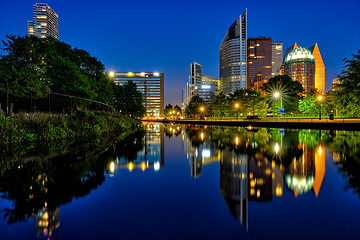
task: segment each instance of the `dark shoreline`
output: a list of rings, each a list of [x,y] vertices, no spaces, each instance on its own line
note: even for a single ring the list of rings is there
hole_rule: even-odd
[[[169,119],[165,119],[149,120],[145,119],[141,121],[167,123],[188,124],[212,125],[225,126],[248,126],[257,127],[280,128],[305,129],[311,129],[334,130],[339,130],[360,131],[360,119],[352,119],[349,121],[345,120],[337,120],[333,121],[325,120],[313,120],[309,121],[309,119],[293,119],[289,120],[285,119],[275,120],[272,121],[267,119],[266,121],[258,120],[254,121],[238,120],[191,120]]]

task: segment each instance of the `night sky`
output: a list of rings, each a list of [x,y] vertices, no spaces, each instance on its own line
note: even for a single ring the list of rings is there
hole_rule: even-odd
[[[37,3],[47,3],[59,16],[59,39],[71,45],[86,50],[105,64],[106,71],[133,72],[165,72],[165,104],[181,105],[181,91],[189,77],[190,66],[191,62],[199,62],[203,67],[203,74],[214,77],[219,77],[219,47],[229,27],[247,7],[248,13],[248,37],[266,36],[272,38],[273,42],[283,42],[284,50],[295,43],[302,47],[310,47],[317,42],[326,68],[326,91],[331,89],[332,80],[341,72],[344,58],[350,58],[360,47],[360,1],[355,0],[287,1],[245,1],[225,0],[219,1],[181,0],[177,1],[165,0],[112,1],[108,0],[96,1],[91,0],[61,1],[48,0]],[[32,6],[38,2],[27,0],[0,0],[0,39],[4,40],[6,34],[11,33],[22,36],[27,34],[27,21],[32,19]],[[1,49],[0,54],[6,54]]]

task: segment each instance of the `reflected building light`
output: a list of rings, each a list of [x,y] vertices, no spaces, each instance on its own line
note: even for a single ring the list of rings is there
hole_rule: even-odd
[[[146,167],[145,162],[142,162],[141,167],[142,171],[145,171]]]
[[[128,168],[130,172],[133,170],[134,166],[133,162],[129,162],[128,164]]]
[[[196,147],[195,152],[195,157],[199,156],[198,155],[198,151]]]
[[[154,165],[154,171],[159,171],[160,167],[160,162],[155,162]]]
[[[202,157],[205,158],[209,158],[211,155],[211,153],[209,149],[203,149],[202,152]]]

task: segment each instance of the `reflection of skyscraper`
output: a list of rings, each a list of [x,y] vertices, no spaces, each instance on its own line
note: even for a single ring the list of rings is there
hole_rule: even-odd
[[[224,150],[223,158],[220,162],[220,191],[223,198],[228,207],[231,214],[248,230],[248,208],[247,183],[246,185],[247,177],[247,165],[246,156],[242,155],[239,155],[234,152]]]
[[[58,206],[55,210],[51,211],[48,210],[47,207],[45,207],[38,211],[34,218],[35,220],[35,234],[38,238],[43,237],[49,237],[52,235],[53,231],[59,227],[60,223],[60,209]]]
[[[283,188],[283,176],[279,168],[275,164],[275,162],[271,162],[265,159],[257,157],[248,157],[249,173],[248,172],[249,178],[249,201],[271,201],[273,196],[282,196]]]
[[[228,94],[240,88],[247,88],[247,82],[246,56],[247,46],[247,10],[245,10],[243,14],[239,16],[236,20],[229,28],[220,46],[220,72],[221,90],[224,94]]]
[[[298,159],[294,159],[289,166],[284,167],[284,176],[285,182],[288,188],[294,191],[295,196],[310,191],[314,187],[315,177],[315,169],[316,167],[315,154],[314,150],[310,149],[304,144],[298,144],[303,150],[303,155]],[[319,183],[316,188],[319,189],[321,184],[322,179],[321,177],[321,181],[318,180]],[[321,169],[318,170],[321,172]]]
[[[145,135],[143,139],[144,143],[144,148],[137,153],[137,158],[130,162],[124,158],[117,159],[110,167],[110,171],[113,172],[115,171],[115,168],[126,169],[131,171],[134,169],[141,169],[144,171],[149,168],[153,168],[156,171],[164,167],[164,125],[158,123],[154,124],[150,123],[145,125],[146,131]]]

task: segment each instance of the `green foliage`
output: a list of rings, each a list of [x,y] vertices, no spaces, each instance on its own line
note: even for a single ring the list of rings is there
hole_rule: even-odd
[[[237,89],[234,93],[229,95],[229,102],[232,102],[229,106],[229,110],[232,114],[232,115],[237,111],[242,115],[246,116],[250,114],[253,115],[257,115],[261,117],[265,117],[268,110],[268,106],[269,107],[264,96],[262,96],[260,91],[255,90],[251,89]],[[238,103],[240,108],[236,111],[235,104]]]
[[[279,101],[282,96],[283,107],[287,113],[292,113],[297,112],[298,108],[298,102],[300,98],[304,93],[304,90],[300,82],[292,80],[290,76],[284,75],[278,75],[270,78],[268,82],[263,85],[262,90],[266,91],[267,100],[271,107],[274,102]],[[277,98],[274,96],[275,92],[279,92],[280,96]]]
[[[220,92],[215,96],[215,100],[211,102],[211,108],[214,114],[221,117],[225,117],[229,112],[230,108],[230,101],[228,97],[222,92]]]
[[[2,130],[2,134],[0,134],[0,143],[5,144],[38,141],[45,141],[58,139],[71,138],[85,136],[99,136],[106,133],[117,132],[124,132],[124,130],[132,128],[134,124],[133,120],[115,117],[106,112],[99,112],[77,111],[73,116],[67,115],[58,115],[42,113],[36,113],[30,114],[24,113],[20,113],[12,117],[6,117],[2,111],[0,114],[0,127]]]
[[[206,105],[204,100],[196,94],[191,98],[191,99],[189,103],[186,107],[185,109],[185,113],[187,116],[200,115],[201,113],[200,107],[202,106],[206,107],[204,106]]]
[[[352,59],[344,58],[344,66],[342,71],[340,75],[338,75],[340,83],[335,85],[334,87],[336,90],[331,93],[332,97],[331,96],[332,103],[337,111],[338,115],[345,117],[360,117],[360,48],[357,53],[352,55]]]
[[[132,81],[128,81],[126,84],[122,85],[114,85],[114,94],[116,110],[121,116],[136,118],[139,118],[144,116],[146,112],[146,110],[143,103],[144,99],[143,98],[143,94],[137,90],[136,84]]]
[[[114,82],[104,73],[105,68],[103,63],[98,60],[85,50],[74,48],[67,44],[51,37],[45,38],[40,38],[33,36],[26,36],[22,37],[13,35],[7,35],[2,49],[9,54],[0,56],[0,79],[7,81],[12,85],[20,86],[90,99],[110,105],[114,105],[114,96],[116,101],[115,106],[125,116],[140,117],[145,114],[145,110],[142,105],[143,101],[143,96],[138,90],[137,92],[135,83],[129,83],[124,86],[115,86]],[[65,97],[57,97],[51,99],[51,110],[61,112],[69,106],[69,99]],[[9,94],[18,98],[29,98],[30,94],[30,89],[10,88]],[[47,94],[37,91],[33,91],[33,99],[40,99],[48,96]],[[78,100],[72,100],[73,108],[79,107],[84,108],[85,102]],[[4,93],[4,88],[0,87],[0,95]],[[38,103],[47,106],[45,101]]]
[[[170,104],[166,105],[164,109],[164,113],[165,117],[171,116],[173,111],[174,111],[173,106],[169,103]]]

